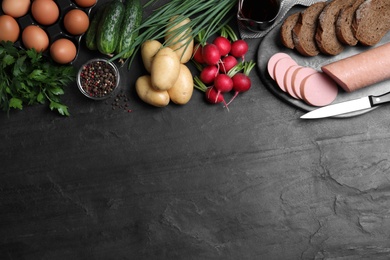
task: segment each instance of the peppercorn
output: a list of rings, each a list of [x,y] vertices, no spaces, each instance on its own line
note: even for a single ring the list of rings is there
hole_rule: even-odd
[[[80,74],[80,80],[82,89],[86,92],[89,96],[97,98],[101,98],[111,94],[117,84],[117,79],[114,68],[108,63],[103,61],[94,61],[85,65],[84,65]]]
[[[132,111],[133,110],[129,109],[129,105],[127,102],[130,100],[123,90],[121,90],[121,92],[114,96],[112,98],[111,106],[112,110],[120,109],[118,110],[120,111],[124,111],[128,113],[131,113]],[[108,104],[107,102],[106,104]]]

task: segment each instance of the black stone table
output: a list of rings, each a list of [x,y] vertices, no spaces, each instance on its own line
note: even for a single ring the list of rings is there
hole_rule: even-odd
[[[304,112],[275,97],[263,84],[256,69],[251,74],[253,85],[250,91],[238,96],[228,111],[220,105],[206,104],[202,93],[196,90],[190,102],[184,106],[170,105],[164,108],[155,108],[141,102],[134,92],[134,82],[144,71],[138,55],[130,71],[121,68],[122,86],[130,112],[112,107],[113,98],[106,101],[92,101],[82,95],[75,84],[69,85],[62,100],[70,109],[71,117],[61,117],[44,106],[27,107],[22,111],[13,111],[8,118],[4,112],[0,117],[0,259],[225,259],[263,259],[267,260],[308,259],[390,259],[390,109],[383,107],[356,117],[304,121],[299,118]],[[247,59],[255,60],[261,39],[251,39]],[[79,66],[93,54],[84,52],[73,66]]]

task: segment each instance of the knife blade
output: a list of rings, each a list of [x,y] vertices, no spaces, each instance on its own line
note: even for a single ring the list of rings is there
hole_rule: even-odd
[[[367,109],[384,104],[390,102],[390,92],[377,96],[371,95],[357,99],[352,100],[338,103],[322,107],[309,112],[300,117],[302,119],[314,119],[330,117],[344,114],[353,112]]]

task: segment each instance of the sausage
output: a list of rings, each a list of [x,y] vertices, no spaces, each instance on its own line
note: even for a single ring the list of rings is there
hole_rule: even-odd
[[[308,76],[314,73],[317,73],[318,71],[310,67],[301,67],[293,76],[292,83],[292,87],[295,95],[300,99],[302,99],[301,88],[301,84],[304,79]]]
[[[338,87],[336,83],[330,77],[323,73],[318,72],[312,74],[308,76],[302,81],[301,90],[301,94],[304,101],[309,104],[313,106],[324,106],[328,105],[333,102],[336,98],[338,94]]]
[[[281,53],[277,53],[272,56],[271,57],[268,62],[267,65],[268,72],[271,77],[271,78],[275,80],[275,75],[274,71],[276,63],[282,58],[286,58],[286,57],[290,58],[290,56],[288,54],[280,52]]]
[[[286,91],[290,96],[294,98],[299,99],[299,98],[295,93],[293,90],[293,80],[298,70],[302,68],[302,66],[298,65],[294,65],[287,69],[284,79],[284,83]]]
[[[364,87],[383,81],[390,78],[390,42],[377,47],[373,48],[355,55],[328,64],[321,67],[321,70],[332,78],[341,87],[347,92],[351,92]]]
[[[284,83],[284,78],[286,73],[288,69],[289,68],[294,65],[297,65],[296,61],[291,58],[286,57],[288,58],[283,58],[278,61],[277,62],[275,65],[275,70],[274,68],[275,75],[275,79],[278,85],[282,91],[286,92],[286,89]]]
[[[270,75],[277,83],[281,90],[285,92],[295,99],[300,99],[306,103],[313,106],[324,106],[333,102],[336,98],[338,94],[338,84],[324,73],[316,70],[314,68],[301,66],[290,56],[284,53],[275,53],[269,60],[267,69]]]

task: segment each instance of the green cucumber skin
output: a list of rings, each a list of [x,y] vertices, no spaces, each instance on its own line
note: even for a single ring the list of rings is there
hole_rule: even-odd
[[[125,5],[124,20],[123,20],[119,35],[119,40],[118,45],[116,51],[117,55],[123,51],[127,51],[120,56],[123,59],[129,58],[133,53],[135,49],[129,49],[138,35],[138,31],[133,31],[142,23],[142,8],[140,0],[126,0]]]
[[[117,0],[112,0],[109,4],[105,9],[98,26],[97,31],[97,47],[100,52],[104,54],[113,54],[117,47],[119,40],[119,32],[124,15],[124,6],[121,1]]]
[[[106,3],[98,7],[91,20],[91,22],[87,31],[85,35],[85,39],[86,47],[90,50],[97,50],[96,36],[97,32],[98,25],[104,12],[104,10],[108,5],[108,3]]]

